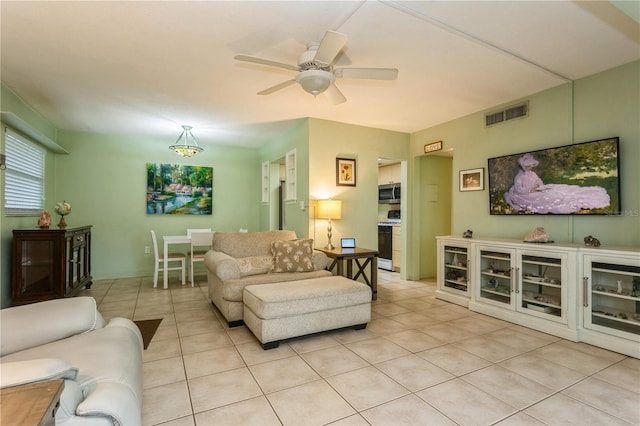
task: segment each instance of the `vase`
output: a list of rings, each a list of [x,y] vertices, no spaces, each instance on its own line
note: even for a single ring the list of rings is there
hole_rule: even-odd
[[[65,220],[64,215],[61,215],[61,218],[59,224],[58,222],[58,227],[61,229],[65,229],[67,226],[67,224]]]

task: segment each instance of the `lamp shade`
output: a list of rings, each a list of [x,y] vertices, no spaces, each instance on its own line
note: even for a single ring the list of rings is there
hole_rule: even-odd
[[[191,132],[192,127],[190,126],[182,125],[183,131],[176,141],[174,145],[169,146],[169,148],[178,154],[184,157],[191,157],[203,151],[203,149],[198,145],[197,141]]]
[[[322,70],[312,70],[301,71],[296,77],[296,79],[305,91],[315,96],[326,91],[329,86],[335,81],[335,76],[330,72]]]
[[[325,199],[327,200],[318,200],[318,218],[323,219],[341,219],[342,211],[342,200]]]

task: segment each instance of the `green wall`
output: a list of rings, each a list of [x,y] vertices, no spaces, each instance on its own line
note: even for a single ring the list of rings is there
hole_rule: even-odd
[[[419,277],[424,278],[437,276],[437,246],[435,236],[449,235],[451,231],[452,173],[452,159],[448,157],[429,155],[418,158],[420,179],[420,192],[418,197],[420,210],[419,218],[416,222],[419,226],[421,236],[420,240],[419,263],[420,268]],[[416,226],[412,230],[416,232]]]
[[[444,149],[453,148],[452,193],[452,235],[461,235],[464,230],[472,229],[477,237],[521,238],[534,227],[542,226],[556,242],[582,242],[585,235],[593,234],[605,245],[638,246],[640,239],[640,202],[638,188],[640,181],[640,128],[639,121],[640,77],[639,61],[632,63],[524,98],[529,101],[530,112],[528,117],[510,121],[487,128],[484,125],[484,113],[497,110],[497,107],[411,134],[411,152],[413,158],[423,156],[424,144],[440,140],[444,141]],[[487,159],[492,157],[573,143],[589,141],[612,136],[620,136],[621,153],[623,217],[575,216],[489,216],[488,183],[485,175],[485,191],[461,192],[457,191],[459,170],[487,167]],[[419,182],[413,189],[414,194],[420,194]]]
[[[310,210],[310,232],[317,241],[316,246],[325,246],[327,241],[327,221],[318,219],[313,221],[315,204],[315,200],[330,198],[343,200],[343,210],[342,219],[332,221],[332,241],[334,245],[343,237],[355,237],[359,247],[377,249],[378,241],[377,233],[378,213],[378,165],[377,161],[379,157],[401,160],[407,163],[409,151],[409,134],[317,119],[310,119],[309,192],[313,206]],[[336,186],[336,158],[356,158],[356,186]]]
[[[259,157],[260,165],[266,160],[273,165],[274,173],[272,173],[271,186],[272,193],[277,190],[279,174],[277,170],[280,161],[284,161],[286,153],[294,149],[296,150],[296,168],[297,200],[285,203],[286,228],[295,231],[299,238],[308,237],[308,216],[305,210],[299,209],[299,201],[308,204],[309,172],[309,119],[299,119],[289,131],[270,142],[259,150]],[[262,204],[260,210],[260,230],[277,229],[277,207],[277,196],[273,193],[269,204]],[[256,181],[256,185],[260,185],[260,178]]]
[[[572,224],[575,241],[582,242],[583,237],[590,234],[597,236],[603,244],[640,247],[640,60],[634,63],[576,81],[575,86],[575,141],[589,141],[614,136],[620,136],[620,159],[622,191],[622,217],[575,217]]]
[[[144,254],[144,247],[151,245],[150,230],[155,230],[161,244],[161,236],[169,234],[185,234],[187,228],[211,228],[217,231],[237,230],[241,227],[256,231],[259,227],[259,164],[256,150],[223,146],[205,146],[204,152],[193,158],[181,158],[166,148],[170,142],[141,136],[119,135],[103,135],[74,132],[60,132],[60,142],[72,155],[56,157],[57,169],[55,199],[65,199],[73,205],[73,211],[66,219],[69,226],[92,224],[92,275],[97,279],[149,275],[153,273],[153,254]],[[213,167],[213,214],[203,216],[183,215],[150,215],[146,213],[146,166],[147,162],[192,165]]]
[[[19,229],[36,227],[38,217],[6,217],[4,210],[4,197],[5,177],[4,172],[0,171],[0,307],[7,307],[10,302],[10,269],[12,234],[12,229]],[[0,87],[0,111],[5,112],[12,112],[21,119],[38,134],[45,138],[56,141],[57,133],[55,128],[47,120],[17,97],[3,82]],[[45,206],[51,206],[51,213],[55,202],[55,175],[56,165],[55,160],[57,156],[48,151],[45,158]],[[4,140],[4,129],[7,125],[3,122],[0,134],[0,152],[5,153]]]

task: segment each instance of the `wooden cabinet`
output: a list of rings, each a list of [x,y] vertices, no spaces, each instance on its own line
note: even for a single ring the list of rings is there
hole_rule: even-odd
[[[399,272],[401,263],[401,248],[402,244],[401,237],[401,225],[392,225],[392,265],[395,272]]]
[[[92,284],[91,269],[91,226],[85,226],[76,228],[43,230],[39,229],[14,230],[13,234],[11,278],[12,304],[18,305],[75,295],[83,287],[90,288]]]
[[[379,180],[378,184],[380,185],[397,183],[401,183],[401,167],[400,162],[399,163],[386,166],[382,166],[378,168],[378,176]]]

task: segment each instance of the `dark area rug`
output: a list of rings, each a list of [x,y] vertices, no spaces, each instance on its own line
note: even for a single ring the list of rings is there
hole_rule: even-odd
[[[139,320],[134,321],[140,330],[143,339],[143,343],[144,349],[147,349],[148,345],[155,334],[159,325],[162,320],[162,318],[159,319]]]

